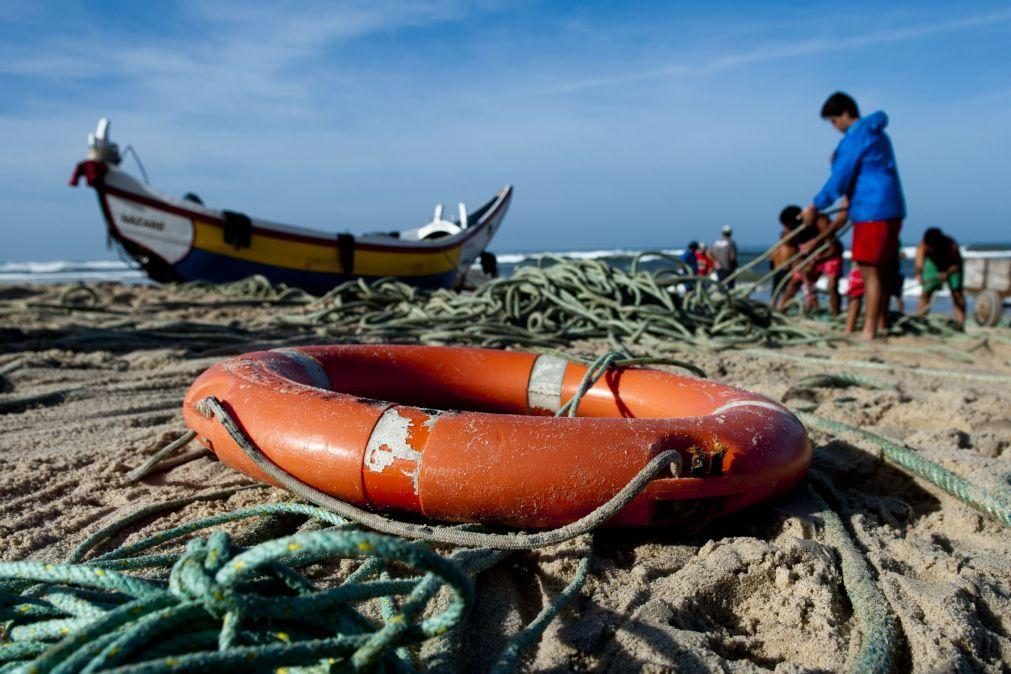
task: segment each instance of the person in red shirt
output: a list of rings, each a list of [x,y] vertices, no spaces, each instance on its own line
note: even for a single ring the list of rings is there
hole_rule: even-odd
[[[709,276],[713,271],[715,267],[715,261],[712,255],[709,251],[705,243],[699,243],[699,247],[695,252],[698,267],[697,274],[700,276]]]

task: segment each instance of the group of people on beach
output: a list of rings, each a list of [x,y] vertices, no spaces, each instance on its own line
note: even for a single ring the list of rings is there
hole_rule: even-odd
[[[889,297],[897,298],[899,312],[903,311],[902,293],[905,279],[900,270],[899,236],[906,209],[892,144],[884,131],[889,119],[881,110],[861,118],[856,102],[845,93],[835,92],[825,101],[820,115],[844,136],[832,156],[830,177],[808,207],[788,206],[780,212],[781,234],[770,261],[773,269],[773,305],[783,309],[802,289],[806,308],[818,308],[816,283],[823,274],[827,280],[830,312],[837,316],[841,310],[839,283],[843,273],[843,246],[838,237],[851,225],[853,231],[852,266],[847,279],[847,332],[856,332],[862,305],[866,305],[861,336],[869,341],[886,329]],[[957,323],[965,321],[965,301],[962,289],[962,259],[956,241],[936,228],[929,228],[917,248],[915,270],[922,290],[917,313],[928,312],[932,295],[945,284],[950,287]]]
[[[734,288],[734,279],[727,280],[738,267],[738,256],[736,243],[732,238],[732,229],[728,224],[722,227],[721,237],[708,247],[704,242],[693,241],[689,243],[681,257],[682,262],[691,270],[693,276],[708,276],[715,272],[718,281],[725,282],[728,287]]]

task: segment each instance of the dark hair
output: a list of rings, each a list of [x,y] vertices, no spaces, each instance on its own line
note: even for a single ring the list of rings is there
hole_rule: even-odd
[[[932,249],[937,249],[942,247],[945,245],[947,238],[939,228],[931,227],[926,230],[923,237],[923,240],[926,245]]]
[[[780,223],[791,230],[800,224],[798,219],[802,211],[801,207],[794,205],[787,205],[781,212],[779,216]]]
[[[860,117],[858,107],[854,99],[848,95],[842,92],[834,92],[824,103],[821,110],[821,117],[826,119],[830,117],[840,116],[847,112],[851,118],[855,119]]]
[[[699,245],[697,241],[691,241],[688,245],[688,250],[692,250],[693,251],[698,249]]]

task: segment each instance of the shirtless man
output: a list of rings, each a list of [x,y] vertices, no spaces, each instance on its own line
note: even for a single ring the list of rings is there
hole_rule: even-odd
[[[792,264],[792,276],[776,306],[782,310],[803,286],[805,293],[805,308],[809,311],[817,311],[818,305],[816,283],[823,273],[827,277],[830,309],[833,316],[838,316],[841,308],[839,286],[843,265],[843,248],[835,234],[848,220],[845,197],[842,202],[843,210],[838,211],[834,220],[826,214],[818,214],[815,225],[807,226],[796,222],[802,211],[798,206],[789,206],[781,212],[780,219],[784,226],[784,234],[795,231],[798,226],[804,228],[792,237],[791,241],[777,247],[773,255],[773,259],[780,255],[780,247],[788,248],[794,243],[791,254],[782,258],[782,265],[791,256],[799,252],[798,259]],[[805,261],[813,252],[824,245],[827,240],[828,248],[813,259]],[[789,270],[784,269],[778,277],[780,283]],[[789,221],[793,221],[793,228],[787,229]]]
[[[774,273],[772,279],[772,293],[771,302],[773,306],[779,308],[778,297],[784,290],[784,280],[790,273],[790,260],[798,251],[797,235],[790,236],[801,224],[799,219],[802,209],[798,206],[792,205],[784,208],[780,214],[779,219],[782,226],[780,233],[779,241],[773,250],[770,260],[770,267]]]

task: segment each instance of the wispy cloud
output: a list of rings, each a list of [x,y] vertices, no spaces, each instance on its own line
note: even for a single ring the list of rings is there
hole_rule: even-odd
[[[190,34],[162,34],[150,28],[137,35],[110,34],[100,24],[82,28],[77,37],[60,36],[41,39],[33,45],[9,43],[0,47],[0,76],[30,78],[29,95],[81,85],[96,100],[103,94],[102,82],[113,80],[139,94],[146,109],[198,110],[209,115],[241,108],[248,112],[254,103],[261,114],[298,116],[313,108],[311,104],[321,85],[321,70],[333,81],[343,74],[339,63],[327,62],[327,52],[349,41],[369,35],[460,20],[475,9],[461,0],[387,1],[324,3],[280,11],[276,4],[240,8],[233,3],[195,2],[184,5],[184,23],[194,29]]]
[[[526,93],[536,95],[553,95],[571,93],[589,89],[623,85],[639,81],[681,76],[703,76],[752,64],[836,52],[844,52],[869,46],[896,43],[921,39],[932,35],[993,26],[1011,21],[1011,9],[1000,11],[973,15],[942,22],[878,30],[850,36],[803,40],[787,45],[777,44],[740,52],[725,54],[700,63],[679,62],[663,64],[655,67],[617,73],[610,75],[573,80]]]

